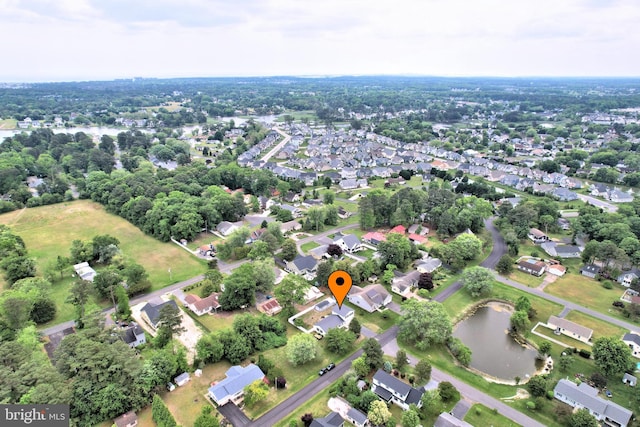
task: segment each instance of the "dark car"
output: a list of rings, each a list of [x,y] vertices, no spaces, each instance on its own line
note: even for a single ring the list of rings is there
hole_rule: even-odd
[[[326,372],[325,368],[321,369],[320,369],[318,373],[319,377],[320,376],[324,375],[327,371]]]
[[[333,369],[334,367],[335,369],[335,363],[331,362],[333,363],[331,363],[324,369],[327,371],[329,371]]]

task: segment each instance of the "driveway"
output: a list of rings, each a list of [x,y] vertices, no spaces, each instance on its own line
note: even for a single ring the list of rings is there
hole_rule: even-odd
[[[377,334],[370,329],[365,326],[361,326],[361,330],[360,333],[367,338],[372,338],[376,336]]]
[[[243,427],[250,424],[251,420],[233,403],[228,403],[218,407],[218,411],[235,427]]]
[[[397,303],[392,301],[392,302],[387,305],[386,307],[390,310],[394,312],[394,313],[401,314],[402,310],[400,304]]]
[[[472,403],[463,398],[458,401],[458,402],[451,411],[450,413],[455,417],[460,420],[463,420],[472,405]]]

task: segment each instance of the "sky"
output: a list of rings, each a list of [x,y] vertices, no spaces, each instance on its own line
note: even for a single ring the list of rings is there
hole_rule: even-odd
[[[497,76],[640,76],[640,30],[640,2],[636,0],[205,0],[0,0],[0,82],[99,80],[136,77],[167,77],[367,75]]]

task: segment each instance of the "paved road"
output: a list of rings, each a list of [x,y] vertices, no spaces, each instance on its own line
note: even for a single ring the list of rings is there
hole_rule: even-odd
[[[328,387],[334,382],[344,375],[351,367],[351,362],[363,354],[361,349],[360,349],[335,367],[332,371],[313,381],[302,389],[272,409],[262,416],[252,422],[249,426],[255,427],[272,426],[284,418],[288,416],[296,409]],[[383,347],[392,340],[394,340],[397,333],[397,326],[394,326],[382,334],[377,337],[377,339]]]
[[[130,306],[132,306],[151,299],[196,283],[204,279],[204,275],[203,274],[171,285],[148,294],[138,296],[130,300]],[[65,329],[75,326],[75,321],[68,321],[41,330],[41,334],[48,335],[59,332]],[[230,263],[219,261],[219,270],[224,273],[228,272],[249,261],[250,260],[242,260]],[[112,307],[101,310],[106,315],[113,313],[114,309]]]
[[[284,139],[273,148],[266,154],[262,157],[262,161],[266,162],[281,149],[291,140],[291,136],[290,136],[282,131],[278,128],[276,127],[271,128],[274,130],[284,137]]]
[[[244,412],[233,403],[231,402],[226,404],[218,407],[218,412],[224,416],[235,427],[243,427],[248,425],[251,421]]]
[[[610,213],[614,213],[618,210],[617,206],[612,204],[587,195],[578,194],[579,199],[589,204],[602,208]]]

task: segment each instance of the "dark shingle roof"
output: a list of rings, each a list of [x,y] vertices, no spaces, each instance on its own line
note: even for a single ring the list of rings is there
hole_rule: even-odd
[[[178,307],[175,301],[171,300],[157,305],[152,305],[151,303],[147,303],[146,305],[141,308],[141,311],[146,313],[149,319],[152,323],[154,327],[157,326],[159,315],[162,308],[166,305],[173,305],[177,310]]]

